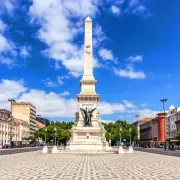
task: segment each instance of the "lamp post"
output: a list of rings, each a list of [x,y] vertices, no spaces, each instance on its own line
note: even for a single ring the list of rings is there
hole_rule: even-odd
[[[12,129],[12,117],[13,119],[12,112],[12,102],[17,102],[13,99],[8,99],[9,102],[11,102],[11,114],[10,127],[10,148],[12,145],[12,134],[13,136]]]
[[[129,130],[130,134],[130,147],[131,145],[131,132],[132,130],[130,126]]]
[[[119,129],[120,133],[120,147],[121,145],[121,138],[122,140],[121,134],[122,130],[122,126],[120,125]]]
[[[55,126],[54,130],[55,140],[55,144],[54,144],[56,147],[56,137],[57,133],[56,132],[57,130]]]
[[[138,119],[140,115],[137,115],[135,116],[137,120],[137,134],[138,132],[137,137],[137,146],[139,147],[140,134],[139,130],[140,132],[140,127]]]
[[[46,138],[47,128],[45,128],[45,146],[46,144]]]
[[[164,118],[164,145],[165,147],[166,138],[166,121],[165,108],[165,101],[166,103],[168,99],[163,98],[163,99],[160,100],[163,104]],[[166,149],[167,148],[165,148],[165,149]]]

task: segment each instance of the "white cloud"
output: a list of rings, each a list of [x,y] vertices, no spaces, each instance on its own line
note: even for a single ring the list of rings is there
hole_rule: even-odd
[[[139,112],[140,116],[139,119],[140,119],[144,118],[149,117],[153,118],[156,117],[157,113],[159,113],[159,111],[151,110],[152,109],[143,108],[145,109],[141,109]]]
[[[140,5],[131,12],[133,13],[144,13],[147,9],[144,7],[146,6]]]
[[[22,46],[20,50],[20,55],[25,58],[28,57],[30,57],[30,53],[28,52],[32,49],[31,48],[30,46]]]
[[[75,113],[78,109],[78,104],[76,100],[75,99],[71,99],[67,100],[60,96],[62,95],[58,94],[57,94],[53,92],[47,93],[45,91],[32,89],[28,92],[23,94],[22,95],[19,99],[20,100],[26,101],[30,102],[29,101],[36,106],[37,110],[37,112],[43,116],[52,117],[74,117]]]
[[[57,78],[57,82],[60,84],[64,84],[62,80],[63,80],[63,78],[59,76]]]
[[[123,104],[119,103],[111,103],[103,102],[99,102],[98,107],[99,112],[102,114],[112,114],[121,112],[125,112],[125,106]]]
[[[6,38],[6,37],[1,34],[0,35],[0,53],[10,51],[14,52],[12,51],[14,51],[14,47],[13,43]]]
[[[67,75],[62,75],[64,76],[58,76],[57,79],[58,84],[64,84],[63,80],[65,79],[69,79],[71,77]]]
[[[102,29],[102,27],[98,24],[97,23],[93,29],[93,46],[94,48],[98,48],[102,43],[105,39],[106,41],[106,36]]]
[[[59,94],[62,96],[69,96],[71,94],[67,91],[65,91]]]
[[[50,78],[47,78],[44,80],[41,81],[45,83],[43,84],[47,87],[57,87],[58,86],[57,83],[53,82]]]
[[[139,4],[139,0],[130,0],[129,5],[131,7],[135,6],[135,5]]]
[[[107,49],[100,49],[99,52],[100,57],[104,60],[112,60],[113,62],[114,58],[112,53],[113,52]]]
[[[143,107],[143,108],[149,105],[147,104],[149,103],[145,103],[140,106]]]
[[[65,67],[70,71],[72,75],[77,76],[81,75],[83,71],[83,53],[82,48],[73,43],[74,38],[76,37],[77,33],[82,32],[80,29],[83,27],[84,20],[87,15],[94,16],[98,10],[97,5],[98,1],[86,0],[75,0],[77,1],[71,0],[67,1],[51,0],[47,1],[37,0],[33,0],[33,4],[30,8],[30,14],[32,18],[32,22],[37,21],[41,26],[37,34],[39,39],[47,44],[48,48],[46,49],[45,54],[54,59],[58,61],[60,60]],[[74,18],[74,21],[71,19]]]
[[[75,112],[77,112],[79,106],[77,101],[74,97],[74,99],[68,99],[63,96],[68,96],[70,93],[67,91],[57,94],[53,92],[48,93],[42,90],[30,89],[24,86],[24,81],[22,80],[17,80],[19,81],[12,80],[2,79],[0,83],[0,106],[1,108],[10,109],[10,104],[8,101],[9,98],[15,99],[17,101],[21,101],[30,102],[36,106],[37,110],[37,114],[42,114],[40,115],[54,118],[52,117],[57,117],[61,118],[66,117],[70,117],[74,118]],[[124,104],[118,103],[110,103],[103,101],[98,103],[98,111],[99,111],[101,115],[108,115],[117,113],[119,114],[126,115],[128,114],[132,116],[130,117],[134,117],[134,114],[140,114],[139,118],[150,117],[156,117],[157,111],[145,108],[141,109],[136,108],[136,107],[133,103],[126,100],[122,100]]]
[[[9,58],[11,57],[7,57],[4,55],[8,52],[11,56],[16,56],[17,52],[16,51],[16,47],[13,42],[5,37],[4,33],[7,28],[7,26],[0,18],[0,62],[1,64],[5,64],[9,67],[11,67],[15,66],[15,61],[13,57]]]
[[[13,67],[18,65],[15,65],[14,61],[16,60],[9,58],[5,58],[5,57],[0,55],[0,63],[3,64],[7,65],[9,69],[10,68],[12,68]]]
[[[120,70],[114,69],[114,73],[119,76],[122,77],[126,77],[132,79],[145,79],[146,76],[144,72],[142,71],[136,72],[138,71],[134,71],[133,67],[129,67],[131,66],[127,67],[127,69],[118,69]]]
[[[122,101],[127,108],[132,108],[133,109],[137,108],[137,106],[133,104],[133,103],[126,100],[124,100]]]
[[[4,12],[6,12],[10,13],[15,9],[16,5],[17,2],[14,0],[0,0],[0,10],[1,8],[0,14]]]
[[[24,87],[24,83],[23,80],[19,80],[19,81],[3,79],[0,82],[0,108],[10,109],[10,102],[9,104],[8,99],[13,99],[17,98],[20,94],[26,91],[27,89],[28,88]]]
[[[141,62],[143,58],[143,56],[141,55],[137,55],[135,56],[131,56],[128,58],[127,59],[128,61],[133,62]]]
[[[120,10],[117,6],[113,5],[112,4],[111,9],[112,13],[115,14],[119,15],[120,14]]]
[[[5,24],[4,23],[0,18],[0,32],[4,32],[5,28],[6,30],[7,25]]]

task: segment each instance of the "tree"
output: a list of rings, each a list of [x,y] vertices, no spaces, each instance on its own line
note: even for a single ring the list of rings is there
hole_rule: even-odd
[[[130,133],[129,129],[131,128],[131,140],[134,141],[137,137],[137,130],[136,126],[132,125],[133,124],[129,124],[124,120],[117,120],[116,122],[112,123],[113,122],[109,123],[101,123],[103,124],[105,129],[106,129],[106,139],[109,140],[111,138],[112,144],[114,144],[117,142],[115,141],[120,141],[120,133],[119,128],[121,125],[122,129],[121,136],[122,139],[126,139],[128,143],[129,141],[130,143]],[[111,133],[111,136],[110,135]]]
[[[180,140],[180,132],[178,132],[180,131],[176,132],[176,139],[179,140]]]
[[[47,143],[50,142],[54,142],[54,136],[55,134],[54,129],[56,126],[56,132],[57,134],[56,139],[58,143],[66,143],[70,138],[70,131],[69,131],[74,123],[72,122],[62,122],[58,121],[54,122],[52,120],[50,125],[46,127],[47,128],[47,132],[45,132],[45,128],[43,128],[40,129],[35,132],[35,137],[37,138],[39,137],[45,140],[45,133],[46,135],[46,139]],[[109,141],[111,138],[112,144],[115,144],[117,140],[118,141],[119,141],[120,135],[119,127],[122,126],[122,130],[121,134],[122,139],[126,139],[129,143],[130,137],[130,133],[129,129],[131,126],[131,133],[132,141],[136,139],[137,135],[137,128],[133,125],[129,124],[124,120],[117,120],[116,122],[112,123],[113,122],[107,123],[102,123],[106,131],[106,135],[105,133],[106,139]]]

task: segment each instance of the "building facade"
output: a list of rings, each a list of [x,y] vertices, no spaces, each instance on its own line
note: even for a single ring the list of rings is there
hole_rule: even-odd
[[[176,122],[175,120],[176,128],[177,132],[180,132],[180,111],[178,111],[176,115]]]
[[[176,108],[172,105],[171,105],[169,109],[167,121],[167,132],[166,134],[167,138],[165,139],[169,140],[176,139],[176,133],[179,129],[179,126],[180,122],[178,125],[178,120],[180,120],[180,107]]]
[[[11,144],[12,146],[12,143],[16,143],[18,140],[18,128],[16,123],[11,117],[11,112],[7,110],[4,109],[0,109],[0,147],[1,147],[6,144],[6,145],[10,145]]]
[[[36,121],[41,123],[40,125],[40,127],[42,123],[42,127],[44,127],[45,125],[45,127],[49,125],[50,125],[50,121],[48,119],[41,117],[36,117]]]
[[[28,102],[12,102],[12,114],[14,118],[19,119],[28,123],[29,125],[29,134],[30,136],[34,136],[34,134],[37,128],[36,113],[36,107],[30,103]]]
[[[152,140],[152,121],[147,121],[149,122],[145,122],[140,125],[140,140],[143,141],[147,141],[147,142]]]
[[[153,119],[152,120],[152,140],[156,142],[157,140],[158,142],[158,118],[157,117]]]
[[[19,143],[20,141],[20,144],[24,145],[29,144],[29,138],[30,134],[29,130],[30,124],[29,126],[28,122],[18,119],[15,119],[14,117],[14,121],[16,122],[18,130],[18,134],[17,139]]]
[[[36,123],[38,129],[43,128],[47,127],[46,126],[46,125],[42,123],[37,121],[37,125]]]
[[[138,145],[139,147],[140,139],[140,127],[142,124],[152,120],[152,118],[145,118],[140,120],[139,120],[132,123],[134,125],[137,127],[137,139],[135,143],[137,147]]]

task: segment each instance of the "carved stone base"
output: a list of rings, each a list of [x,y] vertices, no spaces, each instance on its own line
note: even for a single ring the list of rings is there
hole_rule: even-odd
[[[47,153],[48,151],[48,149],[46,145],[43,147],[42,153]]]
[[[124,154],[124,151],[122,146],[119,146],[118,153],[119,154]]]
[[[110,151],[110,149],[107,142],[106,143],[105,135],[105,131],[99,126],[96,127],[73,127],[71,130],[71,138],[69,142],[67,144],[67,148],[65,149],[72,151]]]
[[[58,151],[57,146],[53,146],[52,151],[52,153],[58,153]]]
[[[133,146],[129,146],[128,153],[134,153],[134,151],[132,147]]]

